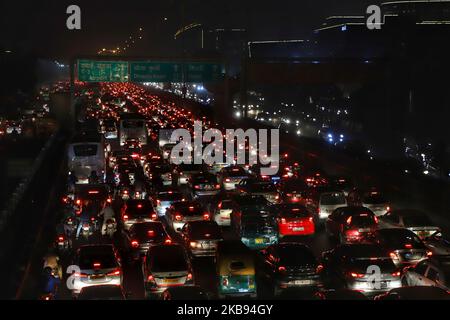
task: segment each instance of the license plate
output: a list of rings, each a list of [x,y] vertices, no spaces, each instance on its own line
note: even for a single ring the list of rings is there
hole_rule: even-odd
[[[304,231],[304,227],[294,227],[292,230],[295,232],[302,231]]]
[[[310,280],[296,280],[292,282],[295,285],[311,285],[312,283],[312,281]]]
[[[96,281],[100,280],[104,280],[105,278],[105,276],[103,275],[91,275],[90,278],[90,280],[96,280]]]
[[[178,282],[178,279],[166,279],[165,278],[164,283],[169,284],[173,284]]]
[[[255,244],[263,244],[264,243],[264,239],[262,238],[258,238],[256,239],[255,240]]]

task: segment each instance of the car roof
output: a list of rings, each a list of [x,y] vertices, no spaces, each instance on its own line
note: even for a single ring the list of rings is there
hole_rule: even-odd
[[[344,245],[339,245],[336,249],[345,255],[349,256],[365,258],[366,257],[388,257],[387,251],[382,247],[376,244],[346,244]]]

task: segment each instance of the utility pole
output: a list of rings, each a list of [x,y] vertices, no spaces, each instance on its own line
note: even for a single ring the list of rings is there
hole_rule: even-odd
[[[241,62],[240,87],[240,99],[242,110],[242,115],[244,119],[247,118],[248,102],[248,86],[247,88],[248,82],[247,76],[248,56],[248,29],[249,25],[247,21],[245,28],[243,43],[242,52]],[[244,9],[246,17],[249,17],[250,12],[248,6],[246,2],[244,2],[245,9]],[[245,20],[248,21],[249,19]]]

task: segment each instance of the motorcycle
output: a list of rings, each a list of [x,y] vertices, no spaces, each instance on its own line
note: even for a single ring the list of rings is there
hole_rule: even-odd
[[[93,235],[93,227],[90,222],[83,222],[81,228],[81,236],[86,239]]]
[[[63,253],[61,254],[67,253],[71,250],[72,246],[71,240],[63,234],[58,234],[56,238],[56,247],[58,251],[58,252]]]
[[[64,228],[66,236],[70,238],[75,234],[77,227],[77,220],[73,217],[69,216],[71,217],[66,218],[64,222]]]
[[[116,224],[115,220],[112,219],[108,219],[106,222],[106,230],[105,234],[111,238],[113,237],[116,231]]]
[[[58,275],[58,271],[52,270],[52,268],[48,266],[44,268],[43,277],[43,284],[42,293],[40,296],[40,300],[54,300],[56,299],[60,284],[61,284],[61,280]]]

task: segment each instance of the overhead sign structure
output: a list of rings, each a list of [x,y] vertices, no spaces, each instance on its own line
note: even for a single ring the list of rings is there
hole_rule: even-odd
[[[108,61],[86,60],[78,60],[78,80],[86,82],[128,82],[128,62],[124,61]]]
[[[221,63],[207,62],[151,61],[149,60],[143,61],[108,61],[86,60],[78,60],[78,78],[80,81],[93,82],[125,82],[129,81],[134,82],[179,82],[198,83],[219,81],[223,79],[223,72]]]
[[[181,63],[149,61],[131,61],[130,64],[130,81],[135,82],[182,82],[182,65]]]

